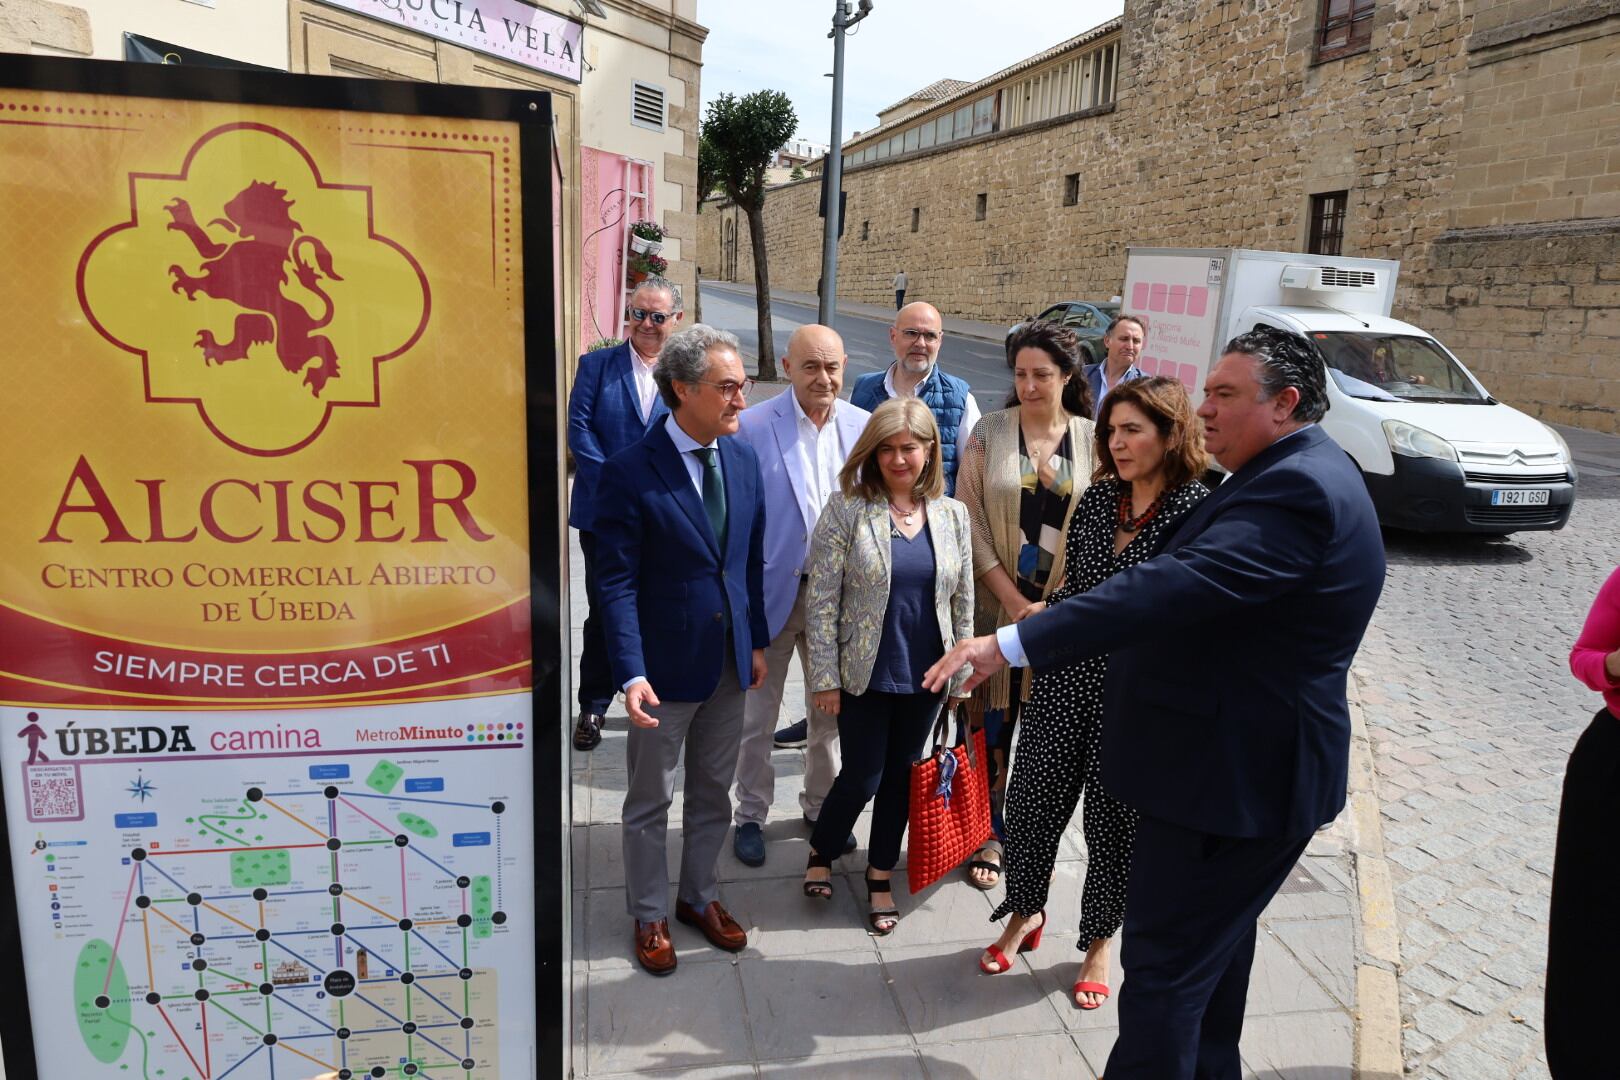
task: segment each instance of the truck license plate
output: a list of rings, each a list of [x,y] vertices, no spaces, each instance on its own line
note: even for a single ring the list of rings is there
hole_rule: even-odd
[[[1491,494],[1491,506],[1522,506],[1549,505],[1550,489],[1494,489]]]

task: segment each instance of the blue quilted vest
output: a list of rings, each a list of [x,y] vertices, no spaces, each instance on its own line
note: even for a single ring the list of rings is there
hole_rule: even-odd
[[[965,380],[947,374],[937,365],[920,387],[918,395],[932,412],[940,429],[942,461],[945,475],[946,493],[953,496],[958,466],[958,436],[971,387]],[[887,370],[861,375],[853,387],[850,401],[855,405],[871,413],[887,399],[884,383]]]

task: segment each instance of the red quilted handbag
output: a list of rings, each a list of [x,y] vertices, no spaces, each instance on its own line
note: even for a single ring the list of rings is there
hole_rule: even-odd
[[[911,765],[909,797],[908,886],[914,895],[964,862],[992,835],[984,729],[973,731],[963,745],[946,746],[950,711],[948,699],[943,699],[927,756]]]

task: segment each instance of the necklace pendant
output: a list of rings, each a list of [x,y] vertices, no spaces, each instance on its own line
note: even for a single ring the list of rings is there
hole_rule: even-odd
[[[914,518],[912,514],[908,513],[902,518],[905,525],[909,526],[914,524]]]
[[[1127,533],[1135,533],[1138,528],[1137,524],[1130,522],[1122,522],[1120,525],[1121,530]]]

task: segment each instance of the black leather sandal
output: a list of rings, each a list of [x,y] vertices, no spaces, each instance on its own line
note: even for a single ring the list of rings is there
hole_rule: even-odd
[[[803,883],[803,892],[806,897],[819,900],[830,900],[833,895],[834,889],[830,880],[812,880],[807,878]],[[811,847],[807,863],[807,873],[810,869],[819,868],[831,869],[832,861],[822,856]]]
[[[892,932],[898,924],[900,913],[890,900],[889,907],[869,909],[867,916],[871,931],[878,936],[886,936]],[[869,869],[864,877],[869,903],[877,893],[886,893],[892,896],[892,879],[871,879]],[[887,921],[887,926],[879,925]]]

